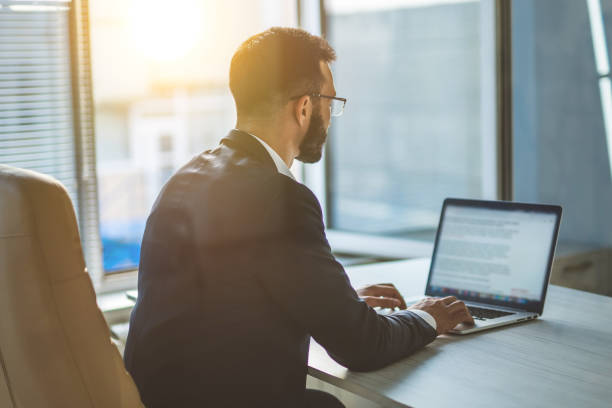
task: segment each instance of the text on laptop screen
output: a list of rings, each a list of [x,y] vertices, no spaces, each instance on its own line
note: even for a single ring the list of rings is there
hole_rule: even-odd
[[[432,264],[430,285],[434,291],[486,299],[523,303],[540,300],[543,282],[546,276],[556,220],[555,214],[517,210],[478,208],[448,205],[440,228],[436,254]]]

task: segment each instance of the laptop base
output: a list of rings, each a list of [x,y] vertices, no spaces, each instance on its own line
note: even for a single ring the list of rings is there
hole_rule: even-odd
[[[462,323],[453,328],[449,333],[463,335],[508,325],[535,319],[539,316],[535,313],[525,312],[521,312],[512,315],[499,318],[482,321],[476,320],[474,325],[470,325]]]

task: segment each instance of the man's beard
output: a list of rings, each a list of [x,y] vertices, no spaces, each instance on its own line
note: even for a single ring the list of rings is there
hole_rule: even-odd
[[[327,129],[324,127],[322,115],[318,113],[316,114],[313,113],[309,127],[299,147],[299,154],[296,159],[304,163],[313,163],[317,162],[321,159],[323,146],[327,137]]]

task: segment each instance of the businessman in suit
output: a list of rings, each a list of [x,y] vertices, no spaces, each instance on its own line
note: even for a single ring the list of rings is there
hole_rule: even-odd
[[[294,159],[309,163],[320,160],[331,117],[340,113],[344,102],[337,97],[329,64],[336,58],[333,50],[325,40],[299,29],[273,28],[247,39],[234,54],[230,69],[230,87],[237,107],[237,127],[229,132],[217,148],[194,157],[172,177],[162,189],[148,219],[142,243],[138,286],[139,296],[132,314],[125,354],[126,367],[133,376],[146,407],[342,407],[332,395],[305,389],[310,336],[320,343],[336,361],[352,370],[374,370],[411,354],[461,322],[473,321],[464,304],[453,297],[425,300],[407,309],[402,297],[391,284],[375,285],[354,291],[341,265],[335,260],[326,239],[320,205],[311,191],[293,178],[290,168]],[[389,316],[378,315],[372,306],[395,307],[399,310]]]

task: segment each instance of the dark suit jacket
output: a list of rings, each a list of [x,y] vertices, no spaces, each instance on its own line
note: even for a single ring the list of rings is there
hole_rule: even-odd
[[[194,158],[174,175],[163,188],[148,219],[142,243],[138,287],[138,300],[132,314],[125,355],[126,367],[133,377],[146,407],[285,407],[300,406],[304,394],[310,336],[326,348],[335,361],[353,370],[373,370],[406,356],[435,339],[435,330],[413,313],[405,311],[388,316],[379,315],[362,301],[351,286],[342,266],[334,258],[326,239],[320,206],[314,195],[307,187],[279,173],[264,147],[248,134],[232,130],[215,150],[205,152]]]

